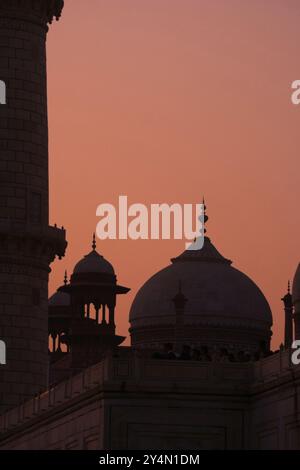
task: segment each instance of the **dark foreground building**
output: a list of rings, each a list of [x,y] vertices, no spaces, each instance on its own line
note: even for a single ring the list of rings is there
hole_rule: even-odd
[[[284,345],[275,353],[270,350],[272,315],[264,295],[248,277],[233,267],[231,261],[222,256],[206,236],[203,250],[185,252],[173,259],[171,264],[148,280],[137,294],[130,311],[131,347],[122,347],[123,337],[116,335],[115,322],[117,296],[126,294],[129,289],[118,284],[114,268],[97,250],[95,239],[89,253],[77,263],[71,276],[47,302],[49,265],[56,256],[63,257],[66,245],[64,230],[48,226],[48,146],[45,43],[48,26],[62,12],[63,0],[0,0],[0,75],[7,85],[7,106],[0,106],[1,137],[0,144],[0,337],[7,343],[7,364],[0,367],[0,449],[300,449],[300,366],[292,365],[290,348],[294,338],[300,340],[300,267],[295,276],[292,295],[289,291],[283,298],[286,324]]]

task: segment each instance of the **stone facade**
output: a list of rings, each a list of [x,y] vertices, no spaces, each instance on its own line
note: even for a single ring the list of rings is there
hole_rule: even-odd
[[[0,449],[150,449],[196,449],[300,449],[300,436],[298,403],[300,398],[300,366],[291,366],[290,360],[291,350],[281,351],[257,362],[241,363],[216,362],[208,363],[193,361],[161,360],[148,357],[145,352],[135,352],[130,348],[120,348],[100,362],[0,417]]]

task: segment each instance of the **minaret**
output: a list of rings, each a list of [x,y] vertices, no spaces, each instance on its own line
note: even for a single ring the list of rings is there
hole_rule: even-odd
[[[292,296],[290,292],[290,282],[288,282],[288,289],[287,294],[280,300],[282,300],[284,304],[285,318],[285,335],[284,344],[285,348],[289,348],[291,345],[293,341],[293,309]]]
[[[49,24],[60,17],[64,2],[60,0],[0,0],[0,79],[6,84],[6,104],[0,104],[0,305],[0,339],[6,342],[7,364],[0,367],[0,413],[47,387],[48,365],[48,284],[49,266],[56,256],[63,257],[66,248],[65,231],[56,227],[50,227],[48,219],[49,206],[48,197],[48,135],[46,69],[46,38]]]

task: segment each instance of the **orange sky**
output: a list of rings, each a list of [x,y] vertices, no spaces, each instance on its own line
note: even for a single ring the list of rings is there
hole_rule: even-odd
[[[280,299],[285,292],[288,279],[292,277],[299,260],[299,154],[300,108],[290,103],[290,84],[300,77],[298,42],[300,5],[297,0],[142,0],[66,0],[62,20],[51,27],[48,39],[48,70],[50,149],[50,206],[51,222],[67,227],[69,245],[66,258],[54,263],[50,286],[51,294],[62,281],[65,267],[70,273],[77,260],[89,251],[97,220],[95,213],[97,205],[104,202],[116,203],[120,194],[127,194],[130,203],[195,203],[206,197],[209,217],[208,234],[222,254],[234,261],[234,266],[248,274],[262,289],[271,305],[274,319],[274,347],[282,340],[283,313]],[[132,292],[119,301],[117,312],[118,332],[127,335],[129,307],[137,290],[150,275],[168,264],[170,258],[184,250],[184,241],[98,241],[98,250],[113,263],[120,283],[132,288]]]

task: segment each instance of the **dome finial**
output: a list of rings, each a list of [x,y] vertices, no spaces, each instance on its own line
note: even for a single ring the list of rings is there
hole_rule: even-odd
[[[288,280],[288,294],[290,294],[290,280]]]
[[[93,237],[92,248],[94,252],[96,249],[96,245],[97,247],[96,242],[96,236],[94,232]]]
[[[65,270],[64,281],[64,285],[67,285],[68,283],[68,279],[67,270]]]

